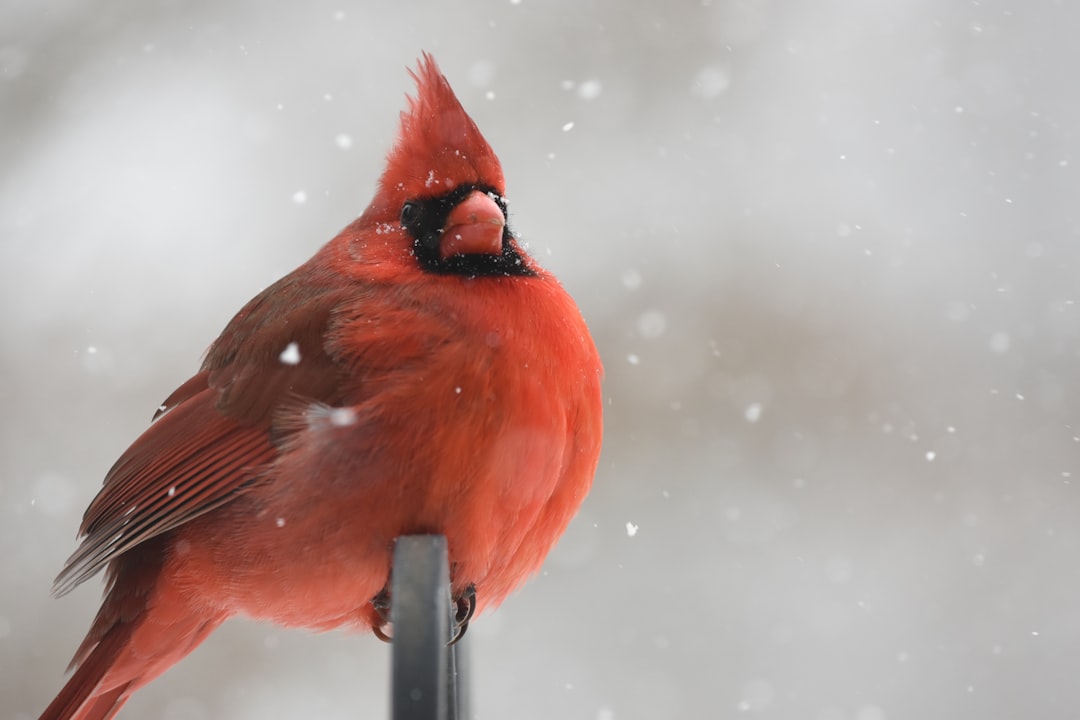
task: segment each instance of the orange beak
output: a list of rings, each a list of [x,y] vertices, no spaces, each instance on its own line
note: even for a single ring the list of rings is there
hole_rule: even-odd
[[[502,244],[505,219],[502,211],[498,204],[487,194],[479,191],[474,191],[451,210],[440,240],[440,255],[443,260],[455,255],[483,254],[498,255],[502,254]]]

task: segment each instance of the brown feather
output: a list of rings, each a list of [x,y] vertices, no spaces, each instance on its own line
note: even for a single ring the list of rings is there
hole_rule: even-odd
[[[54,594],[62,596],[104,568],[112,559],[149,539],[173,529],[232,500],[258,480],[261,471],[279,455],[279,445],[288,434],[288,410],[316,403],[332,406],[340,399],[339,367],[323,346],[332,312],[347,297],[355,297],[356,288],[343,288],[341,279],[326,273],[322,283],[299,282],[295,272],[267,288],[239,312],[208,352],[202,371],[180,386],[160,407],[153,423],[110,469],[102,489],[87,509],[79,532],[85,537],[54,582]],[[282,354],[291,343],[296,343],[297,363],[284,362]]]

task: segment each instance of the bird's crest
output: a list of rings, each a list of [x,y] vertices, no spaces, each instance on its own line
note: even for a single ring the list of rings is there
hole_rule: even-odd
[[[504,191],[503,173],[496,155],[459,102],[449,83],[430,54],[424,53],[415,72],[409,72],[417,83],[417,96],[408,98],[408,108],[401,113],[401,124],[397,140],[387,159],[387,167],[380,180],[380,194],[385,198],[437,197],[466,184],[492,188],[501,195]]]

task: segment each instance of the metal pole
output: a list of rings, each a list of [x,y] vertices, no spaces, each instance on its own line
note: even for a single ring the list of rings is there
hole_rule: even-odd
[[[461,688],[461,669],[456,646],[450,648],[453,608],[450,596],[446,537],[439,535],[401,536],[396,540],[391,579],[392,667],[391,713],[394,720],[456,720],[464,698]]]

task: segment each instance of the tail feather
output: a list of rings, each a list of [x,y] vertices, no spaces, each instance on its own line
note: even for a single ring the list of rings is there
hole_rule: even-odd
[[[224,621],[225,615],[208,619],[190,615],[185,622],[160,625],[155,617],[145,622],[153,613],[146,613],[133,623],[119,623],[113,626],[81,662],[62,690],[41,715],[39,720],[107,720],[115,715],[134,692],[160,675],[190,652]]]
[[[134,626],[130,624],[121,624],[114,627],[83,660],[61,691],[40,716],[40,720],[106,720],[114,716],[127,699],[130,682],[121,684],[104,692],[100,692],[101,683],[131,638]]]
[[[228,613],[192,607],[188,598],[163,566],[161,548],[148,547],[161,540],[154,539],[114,560],[109,569],[106,598],[87,636],[72,660],[74,672],[58,695],[40,716],[40,720],[107,720],[113,717],[136,690],[157,677],[188,654],[228,617]]]
[[[108,720],[114,717],[126,702],[131,693],[128,689],[128,685],[126,684],[100,695],[93,697],[82,709],[78,717],[82,720]]]

